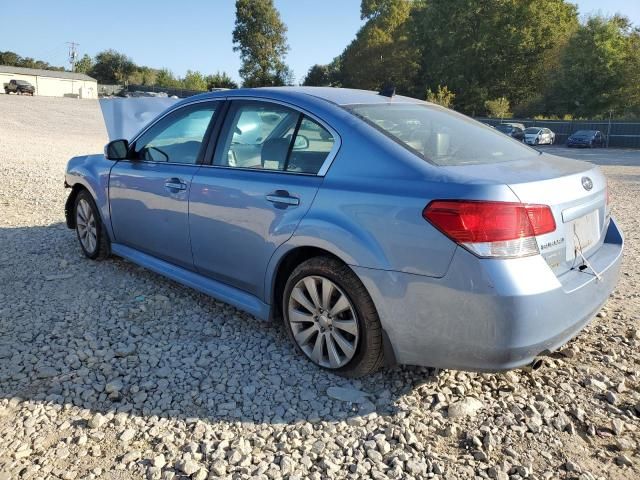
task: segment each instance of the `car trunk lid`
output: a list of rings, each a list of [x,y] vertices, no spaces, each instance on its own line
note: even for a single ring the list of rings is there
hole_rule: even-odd
[[[597,166],[589,163],[567,159],[547,154],[542,154],[535,158],[501,163],[459,167],[444,167],[449,170],[464,174],[472,182],[493,182],[506,184],[523,203],[548,205],[552,210],[556,224],[556,231],[536,237],[540,252],[555,274],[559,275],[571,269],[580,267],[602,244],[605,228],[609,218],[606,178]]]

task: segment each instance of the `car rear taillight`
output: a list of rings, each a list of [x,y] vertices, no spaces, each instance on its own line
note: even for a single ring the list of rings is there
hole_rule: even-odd
[[[535,237],[555,231],[556,225],[550,206],[509,202],[456,200],[436,200],[429,203],[423,211],[423,217],[448,237],[480,257],[515,257],[531,255],[539,253]]]

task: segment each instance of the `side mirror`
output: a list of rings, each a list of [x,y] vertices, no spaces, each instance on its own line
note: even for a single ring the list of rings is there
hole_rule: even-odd
[[[303,135],[298,134],[295,139],[293,147],[294,150],[303,150],[309,148],[309,141],[307,137]]]
[[[118,139],[110,142],[105,146],[104,153],[106,158],[112,160],[122,160],[127,158],[128,151],[129,147],[128,141],[124,139]]]

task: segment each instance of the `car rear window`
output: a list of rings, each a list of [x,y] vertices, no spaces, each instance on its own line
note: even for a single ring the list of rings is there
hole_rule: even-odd
[[[435,105],[390,103],[382,104],[349,105],[345,108],[422,158],[436,165],[449,166],[496,163],[534,157],[540,154],[532,149],[498,131],[458,113]]]

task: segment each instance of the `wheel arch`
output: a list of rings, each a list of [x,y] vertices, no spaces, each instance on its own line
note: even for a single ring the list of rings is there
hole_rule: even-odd
[[[284,288],[287,280],[294,269],[303,262],[311,258],[319,256],[325,256],[333,258],[348,266],[344,260],[334,253],[321,247],[313,246],[295,246],[284,251],[276,261],[273,269],[273,273],[270,278],[271,282],[266,282],[265,298],[271,306],[270,320],[281,319],[281,300],[284,293]]]
[[[270,278],[271,282],[266,282],[265,299],[271,305],[269,319],[271,321],[279,321],[282,319],[281,302],[286,282],[294,269],[303,262],[311,258],[319,256],[325,256],[336,259],[349,267],[349,263],[343,259],[337,254],[324,248],[316,246],[307,245],[303,246],[292,246],[280,254],[275,262],[273,258],[270,264],[274,264],[273,273]],[[383,323],[381,330],[383,343],[384,359],[384,366],[389,367],[397,364],[395,350]],[[352,269],[353,273],[358,277],[360,276]],[[377,304],[375,308],[379,310]],[[373,300],[374,305],[377,303]]]
[[[68,228],[73,229],[76,227],[75,217],[74,212],[74,208],[76,199],[79,193],[84,190],[91,194],[90,190],[87,187],[80,183],[76,183],[71,187],[71,191],[65,203],[65,214],[66,224]]]

